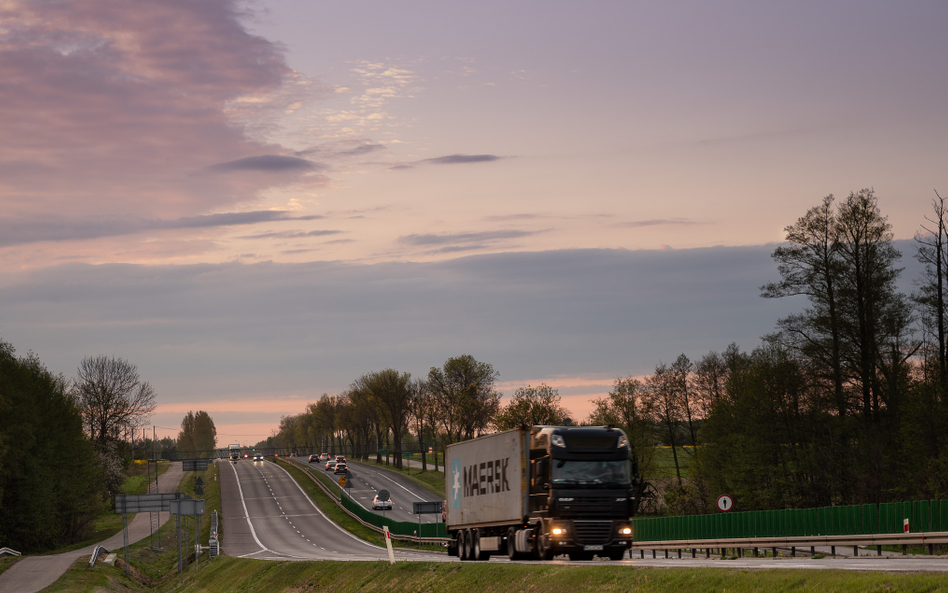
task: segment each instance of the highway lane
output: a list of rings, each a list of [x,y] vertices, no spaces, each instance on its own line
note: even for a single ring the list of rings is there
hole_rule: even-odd
[[[387,517],[396,521],[419,523],[419,516],[412,513],[414,502],[434,502],[442,500],[439,496],[420,486],[400,474],[370,465],[350,461],[348,465],[352,476],[352,488],[346,488],[346,494],[366,509]],[[394,507],[391,511],[372,510],[372,499],[381,490],[389,490]],[[335,483],[340,476],[324,470],[324,464],[308,464],[304,461],[297,461],[300,465],[312,467],[313,472],[320,471],[329,476]],[[441,522],[441,515],[420,515],[421,523]]]
[[[256,462],[241,460],[236,463],[221,464],[222,511],[224,518],[222,553],[233,556],[280,560],[388,560],[387,549],[362,541],[331,522],[318,508],[284,469],[271,462]],[[395,549],[396,560],[447,560],[447,555]]]
[[[222,552],[229,555],[278,560],[387,560],[387,550],[364,542],[328,521],[284,470],[272,463],[241,460],[236,464],[222,463],[220,472],[224,522]],[[731,560],[695,558],[640,558],[637,552],[634,557],[620,561],[600,560],[575,563],[560,556],[548,562],[561,565],[611,565],[615,566],[680,568],[709,567],[736,569],[795,569],[814,570],[831,569],[861,571],[907,572],[948,572],[948,557],[922,556],[835,558],[747,558]],[[428,553],[395,549],[396,560],[435,561],[458,561],[444,553]],[[509,562],[505,556],[493,556],[489,562]],[[537,564],[536,560],[517,563]]]

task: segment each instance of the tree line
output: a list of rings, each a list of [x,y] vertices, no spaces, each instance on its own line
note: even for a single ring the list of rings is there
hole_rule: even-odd
[[[336,453],[346,451],[359,460],[373,456],[381,463],[384,449],[393,453],[395,467],[402,468],[402,451],[420,451],[423,469],[427,469],[429,451],[441,453],[448,444],[472,438],[496,430],[503,430],[525,424],[558,424],[570,414],[560,403],[561,399],[556,390],[544,385],[517,389],[509,405],[501,406],[502,395],[496,388],[498,373],[491,364],[477,361],[473,356],[467,354],[449,358],[441,367],[432,367],[425,378],[413,379],[410,374],[391,369],[365,373],[351,383],[348,389],[336,395],[323,395],[300,414],[282,417],[278,432],[257,444],[257,447]],[[438,469],[438,455],[433,455],[434,468]],[[405,439],[412,440],[412,446],[407,448]]]
[[[829,195],[786,229],[786,241],[771,253],[781,279],[760,287],[762,298],[805,298],[806,309],[776,321],[775,330],[749,353],[734,344],[691,361],[684,353],[668,364],[660,362],[649,376],[617,378],[607,396],[593,400],[593,412],[581,423],[617,425],[629,434],[632,462],[658,489],[646,509],[658,513],[711,513],[717,496],[726,493],[744,510],[806,507],[948,497],[948,217],[944,199],[938,193],[916,237],[914,254],[925,270],[911,295],[897,290],[901,254],[893,244],[893,232],[873,190],[863,189],[839,201]],[[382,449],[401,450],[408,438],[416,451],[443,450],[447,444],[524,424],[559,424],[568,414],[555,390],[545,385],[517,390],[508,404],[501,406],[494,367],[463,354],[431,369],[423,380],[391,369],[365,374],[338,395],[324,395],[299,415],[284,417],[272,438],[258,444],[327,451],[344,448],[363,458]],[[668,478],[656,479],[656,446],[668,446],[675,474]]]

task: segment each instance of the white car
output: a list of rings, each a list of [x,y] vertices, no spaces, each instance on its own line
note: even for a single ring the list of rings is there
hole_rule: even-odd
[[[373,510],[392,510],[393,506],[392,502],[390,498],[386,499],[381,499],[377,494],[373,499],[372,506]]]

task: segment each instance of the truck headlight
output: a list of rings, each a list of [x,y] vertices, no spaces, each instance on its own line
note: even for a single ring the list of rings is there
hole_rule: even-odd
[[[625,526],[627,527],[622,527],[619,532],[623,535],[631,535],[632,531],[631,527]]]
[[[554,535],[565,535],[566,533],[566,529],[564,528],[558,527],[554,527],[550,532]]]

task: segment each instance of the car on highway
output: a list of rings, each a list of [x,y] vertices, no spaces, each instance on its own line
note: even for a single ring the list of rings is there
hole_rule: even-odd
[[[390,497],[383,499],[377,495],[373,498],[372,505],[372,510],[392,510],[393,504]]]
[[[345,474],[347,470],[347,465],[343,462],[339,462],[335,464],[334,470],[333,470],[335,474]]]
[[[337,463],[336,461],[328,461],[325,466],[325,470],[329,471],[334,469]]]
[[[319,456],[319,460],[322,462],[329,461],[330,457],[328,453],[321,453]]]
[[[344,455],[336,455],[335,458],[336,462],[346,463],[346,459]]]
[[[264,459],[264,457],[262,453],[256,453],[254,456],[254,461],[263,461]]]
[[[320,461],[319,456],[318,456],[314,454],[310,454],[307,462],[312,463]]]

